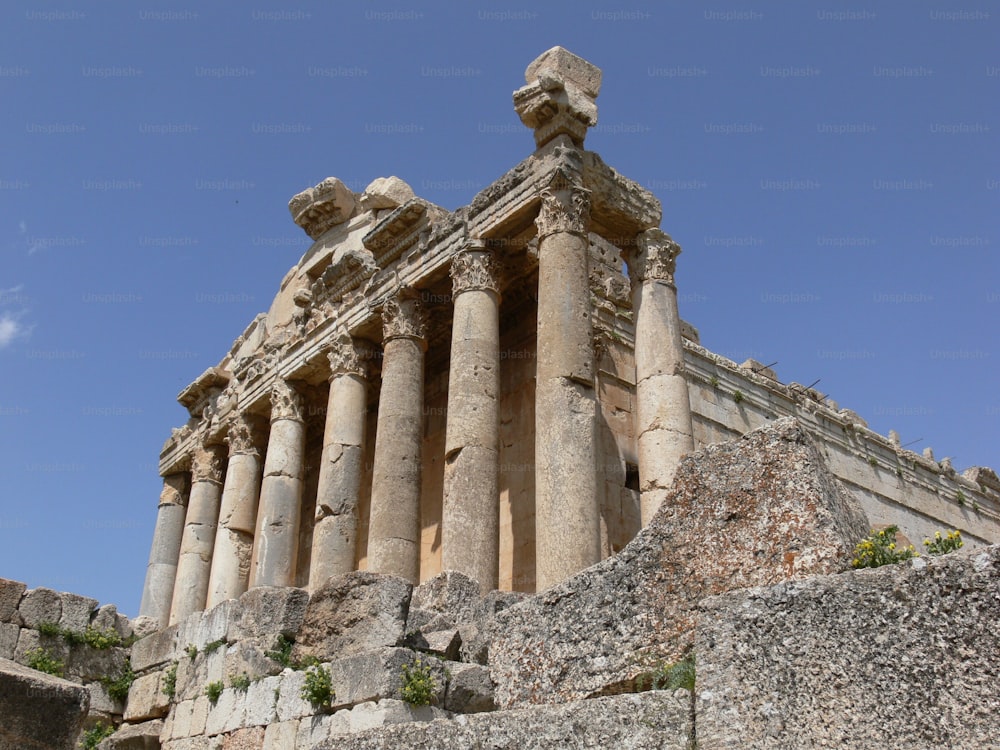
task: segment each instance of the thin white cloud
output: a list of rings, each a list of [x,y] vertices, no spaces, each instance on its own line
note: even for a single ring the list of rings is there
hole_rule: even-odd
[[[0,313],[0,349],[6,348],[9,345],[17,338],[26,334],[26,330],[13,314],[6,313]]]

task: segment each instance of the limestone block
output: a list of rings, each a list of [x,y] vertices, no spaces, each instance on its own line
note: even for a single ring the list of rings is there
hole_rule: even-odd
[[[444,707],[447,711],[455,713],[476,713],[495,710],[494,687],[487,667],[476,664],[453,664],[448,667],[450,674],[447,691],[444,702]]]
[[[23,664],[27,662],[26,653],[42,647],[53,657],[62,661],[65,665],[69,658],[71,649],[61,637],[44,637],[36,630],[28,628],[21,628],[19,632],[13,660]]]
[[[290,721],[285,721],[271,724],[266,728],[264,740],[263,750],[287,750],[290,748],[296,748],[296,739],[298,734],[299,724],[298,719]]]
[[[540,706],[516,711],[492,712],[460,717],[456,720],[394,726],[381,726],[347,736],[340,736],[318,746],[315,750],[383,750],[387,748],[407,748],[411,750],[440,750],[455,748],[488,748],[492,750],[564,750],[568,748],[581,748],[627,750],[688,750],[693,744],[689,693],[679,690],[677,695],[661,691],[606,697],[554,706]],[[352,720],[362,711],[360,706],[350,712]],[[356,725],[361,730],[363,721],[359,715]]]
[[[246,709],[245,721],[248,726],[263,725],[269,725],[277,720],[277,700],[276,693],[279,689],[282,678],[275,676],[253,681],[248,688],[245,701]]]
[[[98,713],[110,715],[114,714],[119,715],[124,714],[124,702],[111,698],[105,685],[98,681],[85,684],[90,693],[90,714]]]
[[[243,726],[246,709],[246,693],[230,688],[225,688],[222,692],[215,704],[210,706],[207,718],[205,732],[210,735],[233,731]]]
[[[493,591],[486,594],[475,608],[475,613],[471,618],[459,624],[459,631],[462,643],[460,649],[460,654],[462,661],[487,664],[488,650],[496,620],[496,615],[511,606],[528,598],[529,595],[521,592]]]
[[[99,603],[97,600],[71,593],[63,592],[60,596],[62,603],[61,616],[58,623],[63,629],[82,634],[91,623],[92,616]]]
[[[70,647],[66,660],[66,671],[68,676],[78,677],[85,681],[97,679],[107,675],[118,675],[124,670],[129,658],[128,650],[120,647],[103,650],[94,649],[84,645]]]
[[[278,634],[294,637],[302,624],[309,601],[309,593],[304,589],[289,587],[273,587],[261,586],[249,590],[240,597],[232,617],[228,635],[230,641],[266,636],[271,637]]]
[[[413,190],[407,183],[395,176],[376,178],[365,189],[361,199],[361,205],[364,210],[376,210],[399,207],[415,197]]]
[[[162,690],[162,677],[161,672],[156,672],[136,678],[129,690],[124,716],[125,721],[133,722],[156,718],[161,718],[167,715],[170,707],[171,701]]]
[[[263,727],[255,727],[241,729],[228,735],[223,742],[222,750],[261,750],[264,745],[264,737],[265,731]]]
[[[301,692],[305,682],[306,673],[302,671],[285,670],[280,677],[281,677],[277,702],[278,721],[286,721],[292,719],[296,719],[313,714],[315,710],[309,702],[302,698]]]
[[[314,593],[308,605],[293,654],[298,660],[310,655],[325,660],[398,644],[403,636],[412,587],[409,582],[401,578],[362,571],[331,578]]]
[[[189,738],[174,740],[168,742],[162,746],[162,750],[222,750],[224,737],[220,736],[206,737],[208,736],[197,736]]]
[[[421,635],[422,644],[420,650],[428,652],[447,660],[458,661],[461,641],[458,629],[448,629],[428,632]]]
[[[525,79],[528,85],[545,76],[553,76],[574,84],[584,93],[593,98],[597,97],[601,88],[602,72],[600,68],[561,47],[556,46],[543,53],[528,66],[525,73]]]
[[[384,648],[332,661],[329,666],[335,696],[334,707],[354,705],[383,698],[401,698],[403,666],[411,667],[418,658],[430,667],[436,683],[435,700],[437,704],[443,704],[447,679],[444,666],[439,659],[420,655],[410,649],[400,648]]]
[[[163,736],[167,739],[175,739],[188,737],[192,734],[191,729],[192,715],[195,703],[195,700],[187,700],[175,704],[169,717],[168,721],[168,725],[169,732]]]
[[[354,707],[349,713],[350,731],[356,733],[393,724],[397,724],[413,722],[429,722],[435,719],[446,719],[449,715],[441,709],[431,706],[413,706],[401,700],[386,699],[378,702],[366,702]]]
[[[651,523],[622,552],[499,614],[490,649],[490,666],[500,707],[574,699],[613,690],[630,689],[636,677],[656,664],[677,660],[692,643],[700,598],[726,591],[848,569],[855,542],[866,535],[869,525],[855,498],[826,470],[822,457],[797,420],[782,418],[730,443],[713,445],[681,461],[668,497]]]
[[[26,588],[24,583],[2,578],[0,578],[0,623],[12,623],[20,625],[21,621],[18,615],[18,608]]]
[[[13,623],[0,623],[0,659],[13,659],[15,652],[20,631],[20,627]]]
[[[329,229],[348,220],[354,211],[356,201],[354,195],[342,181],[334,177],[329,177],[319,184],[295,195],[289,202],[289,210],[295,223],[302,227],[312,239],[316,239]]]
[[[227,639],[227,635],[231,625],[231,616],[236,608],[236,601],[229,600],[221,603],[207,611],[197,612],[186,618],[179,624],[178,641],[182,646],[193,645],[200,650],[204,649],[206,645]]]
[[[39,623],[46,623],[59,624],[62,614],[62,600],[59,593],[47,588],[40,587],[26,592],[21,600],[18,610],[25,627],[37,629]]]
[[[131,624],[128,618],[118,612],[116,606],[112,604],[100,606],[93,615],[91,622],[92,627],[97,629],[106,631],[111,630],[124,640],[130,638],[134,632]]]
[[[161,629],[159,621],[153,617],[144,615],[140,615],[129,622],[135,636],[141,639],[153,634]]]
[[[162,719],[155,719],[150,721],[137,724],[123,724],[107,742],[109,750],[160,750],[160,737],[164,729],[164,723]]]
[[[177,638],[179,627],[175,625],[146,636],[135,642],[131,648],[131,663],[134,671],[140,673],[146,670],[164,665],[177,658]]]
[[[211,682],[222,681],[225,676],[225,664],[226,648],[220,648],[210,653],[199,652],[193,660],[187,655],[181,656],[178,660],[178,665],[176,683],[176,697],[181,700],[192,699],[204,694],[205,686]]]
[[[349,711],[340,711],[333,714],[318,715],[301,719],[299,723],[295,747],[299,750],[307,750],[316,746],[322,742],[350,733],[350,724]]]
[[[22,750],[26,748],[44,748],[48,750],[73,750],[84,719],[89,707],[89,692],[85,687],[28,668],[9,660],[0,659],[0,749],[5,750]]]
[[[279,674],[285,667],[265,654],[275,649],[276,637],[272,636],[243,640],[234,644],[225,651],[223,672],[230,677],[245,674],[253,679],[263,676]]]
[[[445,571],[413,588],[410,606],[411,614],[407,622],[407,631],[420,629],[427,623],[422,619],[430,620],[430,613],[446,615],[453,624],[474,619],[481,599],[479,583],[468,576],[456,571]]]
[[[800,747],[932,747],[983,748],[996,746],[1000,641],[1000,547],[993,546],[839,575],[823,576],[723,594],[703,600],[697,642],[698,746],[771,748]]]

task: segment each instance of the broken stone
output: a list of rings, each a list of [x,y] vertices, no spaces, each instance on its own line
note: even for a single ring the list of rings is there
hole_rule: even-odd
[[[161,718],[136,724],[124,724],[107,740],[108,750],[160,750],[160,737],[164,727],[164,722]]]
[[[91,623],[92,616],[99,603],[97,600],[75,594],[63,592],[60,596],[62,604],[61,611],[61,616],[58,621],[59,627],[74,633],[83,633]]]
[[[0,578],[0,623],[13,623],[20,626],[21,621],[18,615],[18,606],[26,589],[26,584],[4,578]]]
[[[559,78],[575,85],[584,93],[593,98],[599,95],[602,79],[602,72],[600,68],[560,46],[556,46],[544,52],[527,67],[525,74],[526,84],[532,84],[538,79],[548,76]]]
[[[89,692],[86,687],[30,669],[12,661],[0,659],[0,725],[0,750],[23,750],[42,747],[46,750],[73,750],[89,706]]]
[[[407,183],[395,176],[376,178],[365,189],[361,199],[361,207],[365,210],[378,210],[390,208],[395,208],[404,204],[415,197],[413,190]]]
[[[476,713],[495,710],[494,687],[487,667],[476,664],[454,664],[449,666],[450,677],[443,707],[450,712],[461,713]]]
[[[315,240],[332,227],[347,221],[352,216],[355,206],[355,196],[339,178],[329,177],[319,184],[295,195],[289,202],[289,210],[296,224],[303,228],[310,237]]]
[[[237,641],[250,638],[267,637],[273,638],[278,633],[292,638],[302,625],[309,602],[309,593],[304,589],[288,587],[255,587],[243,594],[238,601],[238,609],[234,611],[231,625],[227,636],[230,641]]]
[[[18,610],[25,627],[37,629],[39,624],[44,623],[59,624],[62,614],[62,601],[58,592],[47,588],[40,587],[26,592],[21,600]]]

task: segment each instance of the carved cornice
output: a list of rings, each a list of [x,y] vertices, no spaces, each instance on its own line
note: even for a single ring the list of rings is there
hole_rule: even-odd
[[[191,470],[193,483],[202,482],[209,482],[217,484],[221,484],[226,462],[226,455],[225,446],[218,444],[210,444],[197,446],[193,451]]]
[[[564,187],[557,185],[550,186],[541,192],[541,204],[536,223],[539,239],[555,233],[566,232],[586,236],[590,218],[590,196],[588,191],[578,184],[571,183]]]
[[[330,381],[338,377],[349,375],[365,378],[367,374],[366,362],[370,356],[370,352],[351,337],[344,329],[338,335],[327,354],[331,370]]]
[[[427,313],[415,291],[411,290],[402,290],[386,300],[382,307],[383,337],[386,342],[395,338],[410,338],[426,342],[427,330]]]
[[[263,426],[260,418],[255,415],[241,413],[236,415],[228,425],[227,436],[230,455],[249,455],[260,456],[259,446],[263,441]]]
[[[355,196],[342,181],[331,176],[319,184],[295,195],[289,202],[289,210],[295,222],[314,240],[333,227],[346,221],[353,215],[356,205]]]
[[[661,281],[674,286],[675,261],[681,252],[680,246],[667,234],[661,230],[655,228],[644,231],[637,236],[636,250],[628,255],[629,274],[634,283],[640,283],[647,280]]]
[[[450,271],[453,285],[453,297],[470,290],[486,290],[499,294],[500,288],[500,265],[497,260],[495,253],[480,243],[469,247],[453,258]]]
[[[281,419],[287,419],[304,422],[304,405],[302,397],[291,384],[284,380],[278,379],[273,385],[270,393],[271,407],[271,422]]]

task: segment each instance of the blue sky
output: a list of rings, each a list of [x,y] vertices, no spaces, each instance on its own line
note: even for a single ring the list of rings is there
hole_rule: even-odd
[[[703,344],[740,362],[749,356],[774,365],[782,380],[812,384],[884,433],[893,428],[918,451],[929,445],[959,467],[1000,464],[1000,389],[998,383],[1000,131],[1000,12],[992,3],[904,1],[872,3],[422,3],[391,5],[376,3],[5,3],[0,20],[0,576],[92,596],[136,615],[161,484],[155,467],[162,442],[187,417],[174,396],[222,356],[256,313],[267,309],[281,279],[309,245],[286,211],[289,197],[331,175],[359,191],[376,176],[398,175],[427,200],[455,209],[533,150],[532,136],[514,114],[510,96],[534,57],[559,43],[604,69],[598,119],[585,144],[616,169],[652,189],[664,205],[663,227],[685,248],[677,269],[681,314],[700,329]]]

